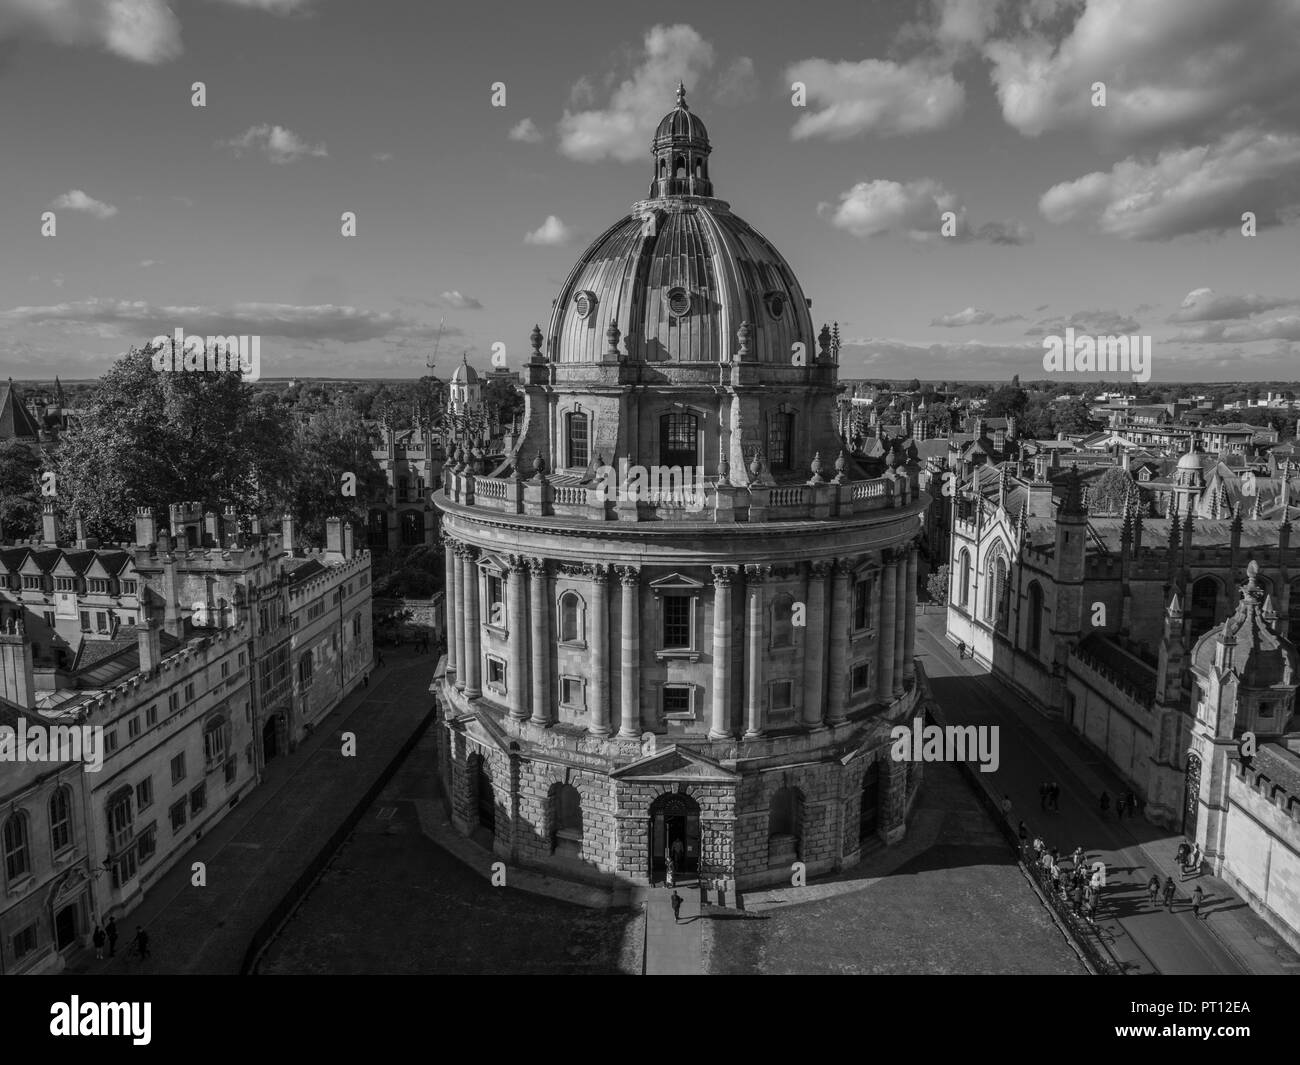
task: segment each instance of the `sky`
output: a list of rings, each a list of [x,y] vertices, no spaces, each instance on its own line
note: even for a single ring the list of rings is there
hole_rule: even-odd
[[[1150,335],[1152,381],[1300,379],[1300,0],[851,0],[797,4],[752,0],[685,4],[374,0],[0,0],[0,374],[17,378],[95,378],[128,347],[171,332],[261,335],[261,375],[405,378],[450,371],[463,355],[484,369],[496,344],[516,369],[582,249],[644,196],[651,176],[649,141],[680,80],[711,135],[714,192],[780,249],[813,301],[813,323],[840,322],[842,377],[1042,379],[1045,335]],[[356,235],[343,236],[343,212],[356,213]]]

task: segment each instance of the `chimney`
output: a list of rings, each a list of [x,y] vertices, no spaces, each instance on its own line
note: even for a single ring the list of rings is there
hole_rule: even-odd
[[[84,521],[79,512],[74,512],[74,516],[76,536],[75,545],[78,550],[85,550],[88,546],[85,534]]]
[[[12,620],[0,633],[0,696],[21,707],[30,710],[35,708],[35,688],[31,642],[27,640],[22,622]]]
[[[295,554],[295,519],[291,514],[287,513],[281,517],[281,530],[284,552],[292,558]]]
[[[350,559],[354,557],[354,532],[352,522],[347,522],[343,528],[343,553],[345,558]]]
[[[135,524],[136,535],[135,540],[136,546],[146,548],[155,544],[157,540],[157,524],[152,507],[138,507],[136,511]]]
[[[55,547],[58,543],[59,533],[59,522],[55,502],[47,501],[42,504],[43,543]]]
[[[161,630],[157,620],[142,613],[141,623],[135,626],[138,643],[139,667],[142,673],[149,673],[158,668],[162,658],[161,645]]]
[[[327,519],[326,524],[326,551],[332,554],[342,555],[342,543],[341,518],[334,516]]]
[[[220,526],[217,514],[210,510],[205,513],[204,519],[205,529],[203,542],[206,547],[222,547]]]

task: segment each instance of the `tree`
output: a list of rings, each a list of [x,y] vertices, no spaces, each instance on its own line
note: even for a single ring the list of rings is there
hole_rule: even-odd
[[[36,452],[28,444],[16,439],[0,441],[0,540],[28,538],[37,533],[41,514],[39,483],[40,463]]]
[[[1004,417],[1008,415],[1018,417],[1022,415],[1028,403],[1028,397],[1024,390],[1015,385],[999,387],[989,398],[984,414],[988,417]]]
[[[1079,397],[1074,397],[1054,406],[1055,412],[1053,416],[1054,432],[1064,432],[1068,434],[1084,434],[1092,431],[1097,427],[1091,416],[1087,401]]]
[[[946,605],[950,578],[949,564],[945,563],[937,569],[931,572],[927,580],[927,591],[930,601],[942,606]]]
[[[905,391],[914,393],[921,390],[921,384],[919,379],[913,378],[906,384]]]
[[[1091,484],[1088,497],[1090,514],[1104,516],[1122,514],[1126,499],[1132,488],[1133,482],[1127,471],[1121,467],[1113,467],[1108,469]]]

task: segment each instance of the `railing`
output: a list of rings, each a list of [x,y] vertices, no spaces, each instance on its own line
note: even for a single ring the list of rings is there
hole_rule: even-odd
[[[474,490],[476,495],[485,498],[503,500],[507,498],[508,481],[482,476],[475,476],[474,481]]]
[[[805,503],[806,486],[792,486],[788,487],[777,487],[770,490],[769,506],[797,506]]]
[[[554,493],[554,503],[564,505],[585,505],[587,501],[587,488],[580,486],[558,486],[553,489]]]

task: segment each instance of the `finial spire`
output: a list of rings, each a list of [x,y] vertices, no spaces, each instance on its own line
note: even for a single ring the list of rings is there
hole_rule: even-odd
[[[676,92],[677,105],[681,108],[688,109],[686,102],[686,92],[683,81],[679,79],[679,83]]]

